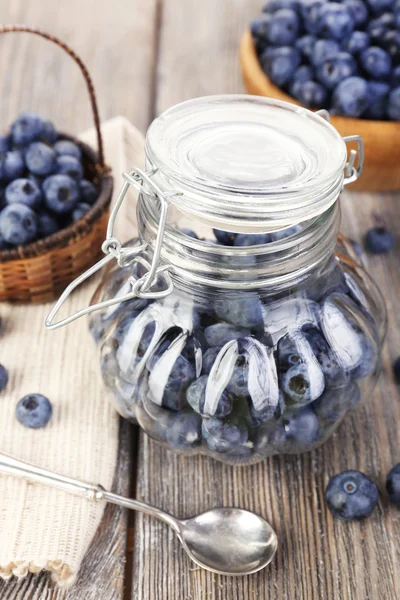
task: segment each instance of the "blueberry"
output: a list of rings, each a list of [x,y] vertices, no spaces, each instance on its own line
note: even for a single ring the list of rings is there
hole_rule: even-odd
[[[309,81],[313,79],[314,73],[312,67],[308,65],[303,65],[298,68],[298,69],[294,75],[293,80],[293,82],[298,82],[296,81],[303,83],[307,81]]]
[[[78,220],[83,217],[83,215],[87,213],[91,208],[92,207],[88,204],[81,202],[82,203],[78,203],[72,213],[72,219],[74,222]]]
[[[10,149],[11,151],[10,136],[6,134],[5,134],[0,134],[0,153],[4,153],[9,151]]]
[[[26,165],[31,172],[37,175],[49,175],[57,170],[57,158],[54,150],[42,142],[34,142],[29,145],[25,155]]]
[[[327,97],[327,92],[325,88],[320,83],[313,81],[307,81],[301,84],[296,97],[300,100],[302,104],[309,107],[316,108],[323,106],[325,104]]]
[[[346,52],[340,52],[329,58],[317,68],[317,78],[327,89],[332,89],[343,80],[355,74],[357,69],[357,65],[353,56]]]
[[[285,8],[289,8],[297,12],[300,6],[300,0],[268,0],[268,1],[263,8],[263,13],[274,13],[278,10]]]
[[[386,480],[386,488],[390,501],[400,507],[400,463],[395,465],[388,474]]]
[[[95,186],[89,181],[85,179],[81,179],[79,182],[79,189],[82,202],[92,205],[96,200],[98,196],[98,193]]]
[[[69,140],[59,140],[54,144],[53,148],[55,152],[58,156],[65,156],[65,155],[73,157],[79,161],[81,161],[82,157],[82,153],[80,147],[75,143]]]
[[[57,173],[67,175],[76,180],[80,180],[83,176],[83,169],[82,165],[79,160],[72,156],[66,155],[62,155],[57,157]]]
[[[286,447],[287,437],[286,431],[282,422],[269,422],[259,427],[256,431],[254,447],[255,452],[264,456],[268,456],[276,454],[280,454],[284,452]]]
[[[209,346],[218,346],[220,347],[224,345],[228,342],[249,335],[249,331],[245,329],[240,329],[229,324],[225,323],[217,323],[205,328],[204,333],[205,338]]]
[[[50,401],[45,396],[35,393],[33,394],[29,394],[25,396],[17,403],[16,410],[16,418],[24,426],[35,429],[43,427],[49,422],[52,414],[52,407]]]
[[[0,155],[0,179],[4,181],[9,181],[18,178],[22,176],[25,168],[24,160],[21,151],[15,150],[4,153]]]
[[[379,14],[382,13],[387,10],[392,10],[393,0],[367,0],[367,3],[372,12]]]
[[[273,14],[267,25],[267,39],[270,44],[280,46],[293,44],[298,36],[300,25],[298,16],[294,10],[287,8],[281,8]]]
[[[262,245],[270,242],[271,238],[270,234],[237,234],[234,242],[234,246],[238,246],[241,247],[245,246]]]
[[[195,411],[203,416],[210,417],[214,416],[221,417],[229,415],[232,410],[233,404],[231,395],[226,391],[222,391],[218,398],[217,407],[214,413],[210,415],[206,409],[205,411],[206,392],[208,377],[207,375],[202,375],[189,386],[186,392],[186,397],[189,404]]]
[[[286,437],[287,440],[292,440],[301,446],[308,446],[313,444],[318,440],[320,432],[318,419],[317,418],[313,411],[308,408],[304,408],[292,414],[284,414],[283,419],[285,425]]]
[[[332,100],[332,105],[337,113],[346,116],[358,118],[363,115],[368,107],[370,101],[368,91],[368,86],[366,81],[362,78],[353,76],[341,82],[336,88],[333,93]]]
[[[8,378],[9,378],[7,369],[2,365],[0,363],[0,392],[2,392],[6,387],[8,382]]]
[[[317,21],[318,32],[322,37],[330,39],[342,40],[350,35],[354,28],[354,21],[349,10],[346,5],[334,2],[329,2],[321,6],[319,13],[318,23]]]
[[[394,246],[394,237],[391,231],[390,231],[383,226],[378,226],[368,230],[365,239],[365,244],[368,251],[374,254],[378,254],[385,253],[389,252]]]
[[[253,295],[241,294],[240,297],[228,297],[216,300],[215,308],[217,315],[222,319],[239,327],[250,328],[255,327],[262,324],[263,320],[262,305],[258,296]]]
[[[39,116],[33,113],[25,112],[20,114],[16,120],[11,124],[11,135],[13,143],[17,146],[25,146],[36,140],[40,139],[40,137],[43,131],[43,123]]]
[[[301,57],[300,53],[297,49],[287,46],[281,46],[283,47],[268,48],[261,54],[260,61],[262,67],[270,79],[274,83],[280,88],[290,81],[301,62]]]
[[[376,485],[365,475],[358,471],[344,471],[331,479],[326,489],[325,495],[328,507],[332,514],[336,517],[346,521],[353,520],[360,520],[369,517],[372,513],[378,501],[378,491]]]
[[[192,238],[195,239],[199,239],[198,235],[195,232],[188,228],[180,228],[180,231],[187,236]]]
[[[391,58],[393,64],[398,64],[400,61],[400,31],[396,30],[391,30],[384,34],[380,45],[384,48]]]
[[[295,47],[300,51],[302,55],[311,61],[311,58],[313,54],[316,41],[315,37],[309,34],[301,37],[297,39],[295,43]]]
[[[54,216],[50,213],[46,211],[42,210],[37,213],[37,221],[38,237],[43,238],[53,234],[59,230],[59,226],[57,221]]]
[[[308,366],[305,364],[300,363],[289,368],[287,372],[282,375],[281,382],[282,390],[295,402],[298,404],[307,404],[313,400],[310,376]]]
[[[216,238],[220,244],[230,246],[234,245],[234,242],[237,234],[231,232],[227,232],[222,230],[214,229],[213,231]]]
[[[25,244],[34,240],[37,235],[37,217],[31,208],[23,204],[17,203],[13,203],[2,210],[0,214],[0,231],[5,241],[13,246]]]
[[[202,423],[200,415],[190,410],[182,410],[175,415],[167,430],[166,436],[166,440],[169,445],[177,449],[186,449],[198,445],[201,441],[201,423]]]
[[[155,361],[151,368],[151,375],[149,379],[149,386],[151,398],[155,402],[173,410],[180,410],[186,403],[186,390],[195,378],[196,374],[194,366],[181,354],[175,359],[174,342],[172,342],[165,351],[160,353],[159,359]],[[149,343],[144,343],[142,338],[143,346],[147,349]]]
[[[337,423],[341,420],[348,410],[352,409],[360,400],[360,391],[358,387],[355,383],[350,383],[348,386],[334,389],[327,389],[321,397],[314,402],[312,406],[315,413],[322,421],[324,425],[332,425]]]
[[[381,120],[386,117],[387,101],[390,90],[390,86],[386,82],[368,81],[368,91],[370,98],[370,102],[367,110],[365,114],[366,117],[376,120]]]
[[[335,387],[342,385],[349,379],[349,372],[343,368],[340,363],[340,359],[336,355],[330,347],[320,330],[313,326],[304,328],[304,334],[311,347],[313,352],[319,363],[324,374],[326,384]]]
[[[268,35],[267,33],[268,25],[271,19],[271,15],[263,15],[259,18],[255,20],[251,23],[250,28],[252,36],[256,49],[259,54],[263,51],[268,44]]]
[[[215,346],[210,348],[204,353],[202,363],[202,373],[208,375],[210,372],[218,354],[221,348],[220,346]]]
[[[301,226],[297,225],[289,227],[280,230],[274,231],[271,235],[272,241],[275,241],[285,239],[294,235],[301,231]]]
[[[388,102],[387,112],[390,119],[396,121],[400,121],[400,86],[395,88],[390,92]]]
[[[46,121],[42,121],[42,130],[40,136],[40,140],[51,145],[54,144],[57,138],[57,133],[53,123],[48,120],[44,120]]]
[[[365,25],[368,19],[368,10],[363,0],[344,0],[343,4],[347,7],[353,19],[356,28],[359,28]]]
[[[300,4],[300,8],[303,20],[304,27],[308,33],[314,34],[318,33],[319,28],[319,24],[321,9],[325,2],[325,0],[303,0]]]
[[[17,179],[9,183],[5,191],[5,197],[8,204],[19,203],[24,204],[32,208],[37,208],[41,201],[41,194],[40,190],[34,182],[28,179],[20,178],[22,179]]]
[[[363,379],[375,371],[378,363],[378,356],[376,346],[369,337],[356,327],[353,328],[358,331],[359,341],[362,353],[359,363],[352,369],[351,374],[353,378],[358,380]]]
[[[202,432],[203,438],[210,449],[219,453],[225,453],[232,454],[241,447],[248,447],[248,431],[246,425],[238,420],[230,417],[224,420],[214,417],[209,419],[205,418],[202,423]]]
[[[388,78],[391,72],[392,62],[391,58],[387,52],[381,48],[376,46],[371,46],[360,53],[360,63],[363,69],[372,77],[376,79]]]
[[[384,13],[379,17],[375,19],[370,20],[367,27],[367,31],[374,42],[378,44],[380,43],[385,33],[387,33],[394,25],[394,17],[392,13]]]
[[[353,55],[357,54],[368,48],[370,44],[370,37],[368,33],[364,31],[354,31],[346,41],[343,45],[343,50],[344,50]]]
[[[310,59],[312,63],[315,67],[318,67],[324,63],[327,59],[332,57],[336,55],[340,50],[339,43],[334,40],[329,40],[321,39],[316,42]]]
[[[78,184],[70,176],[60,174],[49,176],[43,183],[44,202],[48,208],[58,214],[68,213],[72,211],[78,202],[79,198],[79,191]]]
[[[393,366],[393,372],[395,380],[397,384],[400,384],[400,357],[399,357],[394,361]]]

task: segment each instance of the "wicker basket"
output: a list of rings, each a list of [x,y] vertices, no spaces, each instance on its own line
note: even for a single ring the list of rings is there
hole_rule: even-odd
[[[61,139],[71,139],[81,147],[85,177],[93,182],[99,191],[99,196],[89,211],[78,221],[48,237],[27,245],[0,251],[0,301],[45,302],[53,299],[74,279],[93,264],[101,253],[101,245],[105,237],[110,202],[112,193],[113,181],[110,168],[104,164],[103,146],[96,98],[91,78],[83,62],[68,46],[53,36],[39,30],[24,26],[0,26],[0,33],[19,32],[26,32],[41,36],[62,48],[73,58],[80,68],[87,84],[97,134],[98,148],[97,153],[89,146],[67,135],[61,134]]]

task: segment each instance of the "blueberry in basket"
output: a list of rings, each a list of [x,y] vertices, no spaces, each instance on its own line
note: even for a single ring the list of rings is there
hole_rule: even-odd
[[[269,0],[263,10],[263,14],[251,23],[251,33],[261,67],[272,82],[304,105],[313,108],[327,108],[332,114],[377,120],[400,120],[400,10],[398,0],[345,0],[338,2],[327,0],[298,0],[289,2],[285,0]]]
[[[95,185],[85,177],[85,167],[81,150],[78,143],[62,138],[52,123],[31,112],[24,112],[19,115],[11,125],[9,132],[0,135],[0,249],[11,248],[33,242],[53,234],[84,217],[96,200],[98,193]]]

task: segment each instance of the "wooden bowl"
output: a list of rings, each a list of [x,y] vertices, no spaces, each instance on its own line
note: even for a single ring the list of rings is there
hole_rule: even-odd
[[[400,123],[388,121],[378,121],[332,116],[331,123],[339,132],[342,136],[361,135],[364,141],[365,155],[364,170],[359,180],[349,186],[350,189],[364,191],[391,191],[400,189]],[[251,94],[269,97],[299,105],[300,103],[270,82],[260,65],[252,38],[250,30],[246,30],[242,38],[240,46],[240,58],[242,73],[246,89]]]

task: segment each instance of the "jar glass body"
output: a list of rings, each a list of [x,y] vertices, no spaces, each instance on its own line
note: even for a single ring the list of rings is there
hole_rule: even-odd
[[[374,283],[352,256],[350,245],[342,236],[338,244],[339,208],[337,202],[323,214],[294,228],[275,233],[260,244],[243,247],[218,245],[210,232],[202,230],[209,239],[197,239],[179,230],[181,225],[173,211],[165,231],[161,262],[169,264],[175,290],[166,297],[154,300],[136,298],[94,313],[89,327],[99,346],[102,377],[120,414],[139,425],[148,435],[174,450],[189,454],[203,453],[228,463],[249,464],[274,454],[292,454],[311,450],[325,441],[350,411],[371,394],[380,370],[381,347],[386,325],[383,301]],[[147,257],[151,261],[160,208],[156,198],[142,193],[138,204],[139,242],[148,244]],[[131,276],[140,277],[141,264],[122,268],[114,267],[107,272],[92,302],[114,298],[127,292]]]

